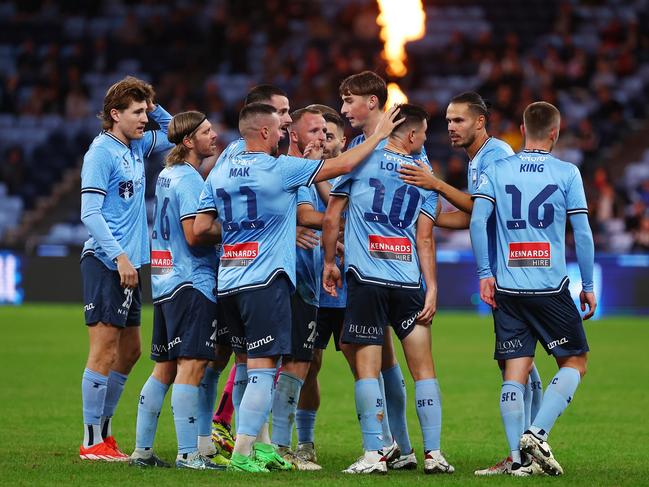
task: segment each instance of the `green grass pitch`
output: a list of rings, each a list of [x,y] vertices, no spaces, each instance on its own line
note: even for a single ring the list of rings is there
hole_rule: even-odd
[[[0,323],[2,334],[2,377],[0,408],[0,485],[184,485],[265,485],[372,485],[502,485],[636,485],[649,484],[649,357],[649,322],[648,318],[611,317],[585,325],[592,350],[588,373],[568,410],[559,420],[549,440],[566,473],[562,478],[474,478],[473,471],[503,458],[507,448],[500,419],[498,401],[500,378],[491,356],[494,342],[490,317],[440,311],[433,323],[433,348],[443,396],[442,449],[457,470],[452,476],[424,476],[422,470],[390,473],[386,477],[345,476],[339,472],[360,455],[360,434],[354,411],[353,381],[342,356],[331,348],[326,352],[321,377],[322,404],[316,426],[316,440],[323,471],[314,473],[290,472],[253,477],[226,473],[161,470],[138,470],[122,464],[99,464],[78,460],[78,447],[82,438],[80,382],[87,351],[87,340],[81,305],[39,305],[0,308]],[[138,392],[153,367],[146,353],[150,344],[152,314],[150,306],[144,308],[142,333],[144,353],[130,377],[116,414],[113,430],[123,450],[130,454],[134,444]],[[164,458],[171,461],[175,455],[175,437],[168,398],[159,421],[156,450]],[[407,377],[409,400],[408,418],[411,435],[420,463],[422,454],[421,438],[413,403],[413,382]],[[540,348],[537,363],[545,385],[554,373],[556,365]]]

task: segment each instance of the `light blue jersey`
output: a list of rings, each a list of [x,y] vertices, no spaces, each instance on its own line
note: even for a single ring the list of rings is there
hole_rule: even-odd
[[[421,275],[415,240],[416,221],[421,213],[434,221],[438,197],[437,193],[406,184],[399,178],[398,168],[404,164],[415,164],[414,157],[393,152],[387,149],[376,149],[367,161],[348,175],[339,177],[330,195],[349,198],[345,231],[345,270],[352,272],[359,281],[392,287],[419,288],[421,284]]]
[[[467,174],[467,187],[470,194],[474,194],[478,184],[478,180],[483,171],[497,160],[506,158],[514,154],[512,148],[505,142],[494,137],[489,137],[483,144],[468,165]],[[492,271],[495,275],[497,267],[496,246],[496,218],[493,214],[487,223],[489,260]]]
[[[244,152],[226,158],[214,167],[206,181],[200,199],[199,212],[216,212],[218,221],[222,224],[222,253],[220,259],[218,295],[227,295],[242,291],[262,288],[269,284],[275,276],[282,272],[286,272],[294,287],[296,283],[295,269],[296,257],[295,246],[297,194],[299,186],[310,186],[324,162],[282,155],[277,158],[261,152]]]
[[[204,183],[203,179],[194,167],[186,162],[168,167],[161,171],[156,184],[156,197],[153,229],[151,237],[151,270],[153,303],[159,303],[170,299],[183,288],[192,287],[196,288],[212,301],[216,302],[216,286],[217,256],[215,246],[189,246],[186,240],[181,221],[196,216],[200,196]]]
[[[135,269],[149,262],[149,243],[145,204],[145,174],[144,161],[152,154],[170,149],[174,145],[167,141],[167,128],[172,116],[159,106],[147,115],[159,124],[160,130],[145,132],[142,139],[131,140],[129,147],[109,132],[105,131],[99,134],[93,141],[85,155],[81,173],[82,219],[88,228],[91,237],[84,244],[82,256],[93,254],[109,269],[116,270],[115,258],[125,252]]]
[[[296,275],[297,283],[296,290],[305,302],[314,306],[319,306],[319,298],[320,294],[322,269],[323,265],[321,248],[319,246],[313,249],[307,250],[297,247]],[[314,210],[322,212],[324,211],[322,202],[314,185],[307,187],[303,186],[298,189],[297,205],[310,205]],[[316,231],[319,237],[322,232]]]
[[[489,201],[495,208],[497,227],[497,271],[495,275],[498,291],[516,294],[550,294],[561,290],[567,282],[565,255],[565,227],[568,216],[588,213],[582,180],[578,168],[572,164],[562,161],[543,151],[525,151],[498,161],[488,166],[479,177],[479,183],[473,197]],[[476,253],[480,278],[489,277],[492,273],[482,254]],[[590,268],[590,279],[583,271],[584,287],[592,289],[592,262]],[[474,235],[474,223],[472,218],[472,240],[482,239],[480,235]],[[482,209],[474,207],[474,217],[479,219]]]
[[[364,134],[358,134],[348,145],[347,150],[348,150],[364,142],[365,142],[366,138]],[[420,160],[430,166],[430,163],[426,152],[425,147],[422,147],[422,152],[419,154],[414,156],[414,159]],[[375,150],[384,149],[388,142],[388,137],[380,141],[377,145]]]
[[[467,187],[470,194],[474,194],[478,184],[479,177],[486,168],[496,161],[514,155],[512,148],[505,142],[494,137],[489,137],[483,144],[472,159],[468,162],[467,179]]]

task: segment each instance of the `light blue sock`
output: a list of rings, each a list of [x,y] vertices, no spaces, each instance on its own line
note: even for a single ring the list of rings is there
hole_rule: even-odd
[[[123,392],[125,384],[129,376],[116,371],[111,370],[108,376],[107,389],[103,413],[102,416],[107,417],[112,417],[113,415],[119,400]]]
[[[84,428],[84,446],[89,447],[102,442],[101,431],[101,417],[104,407],[107,388],[108,377],[85,367],[82,377],[81,389],[82,393],[82,405]]]
[[[197,440],[198,430],[198,400],[199,394],[198,387],[187,384],[173,384],[171,401],[178,444],[178,455],[193,453],[198,450]]]
[[[360,418],[361,430],[363,438],[363,446],[366,451],[377,451],[382,449],[385,443],[382,434],[382,427],[381,423],[386,423],[384,412],[384,401],[381,392],[378,379],[368,378],[357,380],[355,384],[355,397],[357,409],[360,413]]]
[[[239,420],[240,414],[239,409],[247,386],[248,380],[247,365],[244,363],[238,363],[236,366],[234,382],[232,392],[232,400],[235,413],[235,428],[237,433],[239,430]]]
[[[313,410],[297,409],[296,414],[296,427],[298,438],[298,444],[309,443],[314,443],[314,431],[317,411]]]
[[[504,381],[501,388],[500,403],[501,416],[503,423],[513,462],[521,464],[521,458],[519,446],[520,438],[525,430],[525,405],[526,387],[515,381]]]
[[[415,381],[415,396],[417,413],[422,433],[425,452],[440,450],[442,417],[441,400],[440,390],[437,379],[425,379],[423,380]]]
[[[524,388],[524,431],[528,429],[531,424],[531,413],[532,409],[533,397],[532,381],[529,376],[527,382]]]
[[[257,436],[263,425],[267,420],[271,407],[273,386],[276,368],[265,368],[263,369],[254,369],[248,370],[248,383],[239,408],[240,418],[238,422],[239,426],[237,434],[253,436]]]
[[[387,407],[383,406],[383,420],[381,423],[382,428],[383,444],[384,447],[388,448],[392,446],[394,442],[394,439],[391,431],[390,426],[388,411]],[[385,385],[382,373],[380,373],[378,379],[381,396],[384,405],[386,404],[386,400]]]
[[[562,367],[556,374],[546,389],[541,406],[532,423],[530,431],[542,439],[546,440],[557,419],[566,408],[571,401],[578,386],[580,381],[580,374],[576,369],[568,367]]]
[[[272,443],[279,446],[290,447],[292,444],[292,434],[300,391],[303,385],[304,381],[293,375],[282,371],[279,375],[275,388],[274,396],[272,406]]]
[[[215,405],[218,381],[221,371],[217,371],[208,366],[205,370],[203,377],[199,385],[198,421],[198,436],[211,436],[211,431],[212,417]]]
[[[169,385],[163,384],[154,377],[150,376],[142,388],[139,399],[136,426],[136,448],[144,449],[153,447],[154,439],[157,428],[158,420]]]
[[[382,371],[385,389],[386,408],[388,412],[389,427],[393,436],[400,448],[402,454],[409,454],[412,450],[407,424],[406,415],[406,402],[407,402],[405,381],[399,364],[395,364],[392,368]]]
[[[534,363],[531,371],[530,375],[532,391],[531,408],[530,419],[530,425],[534,420],[540,408],[543,398],[543,387],[541,378],[537,368]]]

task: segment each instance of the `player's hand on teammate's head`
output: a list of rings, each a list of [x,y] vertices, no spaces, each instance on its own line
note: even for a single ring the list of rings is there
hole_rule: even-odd
[[[296,245],[300,248],[307,250],[312,250],[320,244],[320,240],[315,230],[313,230],[307,227],[299,226],[299,224],[296,228]]]
[[[495,277],[488,277],[480,280],[480,297],[483,301],[494,309],[498,307],[497,306],[495,300]]]
[[[375,130],[375,134],[378,134],[382,139],[387,137],[391,134],[395,127],[401,124],[405,119],[406,117],[398,118],[399,110],[399,106],[395,105],[384,113],[381,118]]]
[[[402,180],[407,183],[428,190],[436,190],[438,180],[430,168],[426,164],[419,160],[415,160],[417,166],[409,164],[401,165],[398,171]]]
[[[327,293],[334,297],[338,296],[337,292],[337,288],[342,288],[342,279],[339,267],[335,263],[331,264],[326,263],[324,264],[322,281],[323,287]]]
[[[583,320],[588,320],[594,315],[597,305],[595,296],[593,292],[586,292],[582,290],[579,296],[581,307],[581,311],[584,312],[586,311],[586,305],[588,305],[588,312],[583,316]]]

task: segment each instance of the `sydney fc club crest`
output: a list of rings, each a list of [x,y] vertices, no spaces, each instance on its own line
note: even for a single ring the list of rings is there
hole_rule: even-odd
[[[126,200],[130,199],[134,194],[134,189],[133,180],[123,181],[119,183],[119,196]]]

